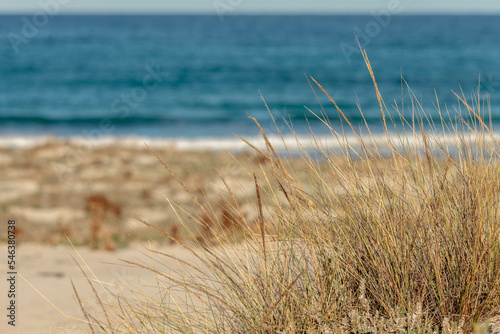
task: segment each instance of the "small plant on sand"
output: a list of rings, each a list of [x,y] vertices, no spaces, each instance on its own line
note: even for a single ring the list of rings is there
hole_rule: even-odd
[[[106,250],[114,250],[116,246],[112,239],[113,234],[109,231],[102,231],[104,219],[107,212],[113,213],[117,217],[121,217],[121,208],[120,206],[109,201],[105,196],[95,194],[87,197],[86,202],[87,211],[90,213],[92,220],[90,226],[91,227],[90,242],[92,248],[97,250],[100,246],[100,241],[102,238],[103,246]]]
[[[262,150],[248,143],[262,158],[262,170],[248,172],[254,179],[255,219],[246,218],[229,186],[224,207],[228,214],[222,218],[214,214],[214,209],[202,205],[198,198],[185,186],[186,191],[199,206],[203,214],[192,218],[198,221],[205,239],[187,244],[145,222],[144,223],[191,252],[196,260],[190,263],[178,258],[175,267],[165,261],[165,268],[126,261],[158,275],[158,294],[151,296],[140,290],[135,291],[134,299],[120,294],[107,303],[100,302],[104,317],[85,312],[91,333],[448,333],[493,332],[500,313],[500,146],[485,118],[484,102],[478,90],[469,100],[462,94],[455,94],[466,112],[452,114],[439,108],[440,123],[435,125],[408,89],[411,101],[404,109],[396,103],[390,114],[379,92],[369,60],[363,52],[379,104],[385,133],[373,135],[367,124],[362,128],[356,128],[318,82],[313,81],[330,99],[343,125],[336,130],[323,107],[316,115],[330,130],[336,146],[326,145],[321,137],[311,134],[317,145],[315,151],[302,149],[298,142],[299,156],[293,156],[288,152],[278,152],[261,128],[266,145]],[[151,251],[156,256],[171,260],[175,255]],[[168,201],[175,213],[183,209]],[[183,185],[163,161],[168,171]],[[189,230],[194,239],[198,232]]]

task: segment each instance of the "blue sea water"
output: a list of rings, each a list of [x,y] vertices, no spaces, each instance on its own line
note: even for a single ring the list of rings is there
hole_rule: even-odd
[[[254,115],[271,133],[274,126],[260,95],[264,97],[280,128],[286,128],[281,118],[291,119],[297,132],[305,132],[310,125],[316,132],[326,128],[304,106],[319,114],[321,102],[335,127],[340,124],[337,111],[314,84],[318,100],[306,77],[312,76],[326,88],[349,119],[355,124],[360,124],[359,103],[369,124],[380,130],[381,114],[371,78],[359,51],[355,36],[366,50],[376,76],[379,88],[391,112],[396,115],[391,106],[396,101],[401,106],[403,76],[424,108],[433,118],[438,116],[434,106],[437,93],[442,111],[446,105],[452,113],[458,102],[450,90],[462,91],[468,96],[481,85],[481,92],[489,93],[493,123],[500,123],[500,16],[396,16],[376,19],[372,16],[227,16],[222,20],[217,16],[54,16],[41,23],[29,15],[0,16],[0,136],[53,134],[63,136],[77,136],[100,133],[104,135],[199,138],[257,134],[259,130],[247,116]],[[405,108],[411,104],[405,92]]]

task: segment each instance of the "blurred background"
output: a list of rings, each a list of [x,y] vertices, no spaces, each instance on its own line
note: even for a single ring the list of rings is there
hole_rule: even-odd
[[[233,134],[254,135],[259,133],[246,114],[256,117],[270,133],[274,131],[269,114],[260,98],[262,93],[281,130],[287,128],[281,118],[291,119],[297,132],[306,133],[310,124],[317,133],[326,130],[304,106],[319,113],[320,105],[307,80],[309,75],[318,80],[333,97],[353,123],[361,123],[358,102],[374,131],[379,127],[381,117],[372,82],[356,41],[367,51],[382,93],[390,111],[395,100],[401,108],[403,76],[425,109],[435,117],[435,91],[442,108],[454,109],[457,100],[450,91],[463,89],[467,96],[480,85],[482,92],[490,93],[493,122],[500,122],[500,71],[500,3],[493,1],[429,1],[389,0],[340,2],[323,0],[301,1],[198,0],[182,2],[134,1],[22,0],[0,5],[0,136],[48,134],[97,138],[108,136],[144,136],[149,137],[235,139]],[[339,116],[322,93],[317,93],[334,125]]]
[[[311,130],[320,135],[329,131],[306,107],[318,115],[324,109],[336,131],[342,130],[338,112],[309,77],[315,78],[331,95],[352,123],[361,126],[361,109],[372,132],[382,134],[380,110],[371,78],[359,48],[366,49],[389,112],[397,116],[396,108],[407,116],[411,115],[412,107],[421,104],[431,120],[439,120],[437,108],[454,116],[457,100],[450,90],[463,91],[465,95],[486,93],[490,100],[493,130],[500,121],[500,4],[496,1],[438,1],[384,0],[370,1],[282,0],[252,1],[248,0],[146,1],[20,0],[0,3],[0,219],[19,219],[20,240],[65,243],[67,234],[76,243],[111,249],[127,243],[129,233],[140,238],[147,236],[143,225],[130,216],[136,216],[175,234],[178,219],[167,204],[163,195],[191,210],[186,213],[199,214],[191,199],[143,144],[148,143],[182,180],[220,216],[228,213],[218,190],[224,191],[215,169],[228,177],[228,182],[244,189],[236,194],[241,202],[253,201],[253,179],[243,172],[238,163],[243,163],[248,170],[259,170],[263,160],[251,152],[241,153],[240,149],[246,146],[234,133],[255,142],[260,130],[247,116],[255,116],[270,137],[278,137],[278,129],[286,135],[289,121],[301,139]],[[220,152],[228,149],[238,151],[236,159]],[[247,218],[256,214],[248,209]]]

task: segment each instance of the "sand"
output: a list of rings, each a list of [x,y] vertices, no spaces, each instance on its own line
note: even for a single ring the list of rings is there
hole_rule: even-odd
[[[111,142],[90,146],[78,141],[53,138],[47,138],[41,142],[20,141],[0,142],[0,219],[5,227],[0,230],[1,255],[0,268],[4,278],[0,286],[0,300],[1,310],[0,333],[82,333],[70,319],[82,319],[83,315],[75,299],[70,278],[74,282],[83,300],[94,300],[88,285],[71,256],[78,257],[77,251],[102,281],[112,281],[113,276],[147,290],[149,284],[156,281],[155,275],[140,269],[106,263],[119,263],[119,259],[146,259],[142,245],[150,238],[158,242],[158,246],[194,264],[193,257],[184,250],[172,245],[168,239],[133,218],[138,217],[170,233],[179,229],[180,220],[194,229],[199,228],[194,217],[203,217],[201,211],[179,183],[146,147],[135,142],[129,143]],[[242,206],[248,221],[256,220],[255,189],[252,172],[268,168],[262,158],[250,150],[228,152],[199,149],[191,151],[182,150],[170,145],[157,145],[153,148],[158,155],[185,184],[202,204],[213,209],[212,214],[220,218],[227,208],[222,204],[227,192],[217,172],[222,174]],[[7,325],[8,288],[7,275],[7,222],[11,219],[16,219],[17,271],[25,280],[17,276],[16,327]],[[91,205],[102,209],[98,231],[94,234],[96,214]],[[175,214],[165,197],[187,210]],[[194,242],[192,236],[183,235],[181,230],[176,236],[187,243]],[[68,239],[72,241],[76,249],[69,245]],[[241,168],[240,162],[248,169]]]
[[[129,247],[112,252],[91,250],[85,247],[79,247],[77,251],[68,245],[50,246],[30,243],[19,246],[17,254],[18,260],[18,274],[24,278],[18,277],[16,305],[17,318],[15,327],[8,325],[6,318],[6,306],[8,302],[6,294],[7,288],[6,280],[2,280],[1,289],[2,320],[0,324],[0,333],[27,333],[31,334],[60,333],[82,333],[82,329],[89,330],[82,321],[83,315],[76,300],[71,284],[73,280],[81,299],[88,301],[95,300],[88,284],[72,256],[79,260],[81,264],[85,267],[80,258],[84,259],[96,276],[101,280],[107,282],[113,282],[118,278],[121,285],[140,288],[144,292],[150,292],[153,296],[157,291],[152,287],[156,282],[155,274],[142,269],[123,264],[120,259],[147,263],[151,262],[151,258],[144,246],[137,244],[129,245]],[[192,263],[197,263],[192,254],[177,246],[170,246],[162,248],[155,246],[155,249],[160,249]],[[111,300],[102,291],[100,295],[104,302]],[[6,272],[6,263],[2,260],[1,271]],[[110,287],[111,293],[117,293],[119,289]],[[91,305],[90,311],[95,307]]]
[[[66,242],[66,234],[76,245],[88,245],[91,241],[93,220],[96,214],[89,207],[89,198],[99,196],[104,210],[99,236],[99,247],[110,249],[124,247],[132,238],[147,239],[149,229],[132,217],[138,217],[162,229],[170,230],[179,220],[164,197],[189,210],[192,215],[201,215],[200,211],[190,196],[168,171],[144,145],[134,145],[114,142],[88,147],[81,143],[60,139],[50,139],[35,146],[31,145],[10,147],[0,145],[0,221],[16,219],[20,242],[40,242],[46,244],[58,244]],[[222,199],[219,191],[225,188],[217,173],[222,174],[233,188],[238,199],[251,198],[253,194],[253,176],[239,166],[239,160],[251,171],[260,169],[260,159],[249,150],[232,153],[206,150],[188,151],[178,150],[172,146],[158,146],[153,149],[158,155],[197,197],[202,204],[217,207]],[[182,219],[191,225],[193,219],[182,213]],[[5,240],[7,229],[0,229],[0,240]]]

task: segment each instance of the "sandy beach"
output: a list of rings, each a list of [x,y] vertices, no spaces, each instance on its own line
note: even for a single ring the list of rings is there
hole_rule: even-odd
[[[14,329],[2,320],[0,329],[1,333],[81,333],[70,318],[83,319],[71,285],[71,278],[84,300],[92,300],[87,283],[72,257],[83,259],[100,280],[111,282],[114,275],[124,282],[133,281],[143,287],[154,280],[155,275],[146,271],[119,265],[119,259],[146,259],[144,246],[151,237],[158,247],[193,263],[192,255],[177,246],[172,246],[170,241],[132,217],[137,217],[189,243],[194,241],[193,236],[184,236],[179,224],[181,219],[195,230],[199,228],[192,217],[202,215],[190,196],[153,154],[142,144],[127,145],[114,143],[91,147],[61,139],[49,138],[40,144],[20,145],[3,145],[0,149],[0,217],[3,222],[16,219],[16,262],[19,275],[17,284],[17,325]],[[157,154],[199,199],[219,216],[227,210],[222,203],[225,187],[217,172],[222,174],[238,199],[249,202],[245,214],[249,220],[256,219],[255,207],[249,203],[255,198],[253,179],[236,161],[244,162],[249,170],[258,172],[263,161],[249,151],[232,153],[203,150],[187,151],[168,146],[157,145],[153,149]],[[180,219],[168,203],[166,198],[190,211],[179,211]],[[6,249],[7,231],[5,227],[0,233],[2,244]],[[1,271],[7,272],[7,261],[1,261]],[[2,292],[7,290],[8,284],[4,278],[1,285]],[[2,293],[2,306],[8,303],[6,294]],[[96,228],[96,207],[101,217]],[[76,248],[70,247],[70,239]]]
[[[119,260],[124,259],[141,263],[151,263],[151,256],[144,246],[136,243],[125,248],[112,252],[101,250],[97,251],[84,247],[73,248],[65,245],[49,246],[36,243],[25,243],[17,248],[18,271],[17,298],[17,318],[15,327],[9,326],[5,320],[0,323],[0,333],[26,333],[35,334],[58,333],[83,333],[83,329],[88,330],[85,324],[83,315],[78,305],[71,283],[73,281],[81,299],[90,304],[89,311],[101,312],[98,306],[94,304],[95,298],[92,291],[74,259],[78,261],[84,269],[88,264],[96,278],[108,283],[118,282],[121,287],[138,288],[152,296],[158,294],[157,285],[157,276],[151,272],[125,264]],[[167,252],[191,263],[196,263],[196,259],[187,251],[179,247],[173,246],[161,247],[153,245],[154,249]],[[112,300],[102,289],[99,294],[105,304]],[[119,288],[107,285],[111,295],[118,294]],[[6,306],[8,302],[6,294],[2,294],[1,303]],[[7,272],[6,264],[2,261],[1,272]],[[0,288],[5,291],[7,289],[4,279]],[[90,278],[94,277],[87,271]]]
[[[0,216],[2,220],[17,219],[18,242],[37,242],[45,244],[66,244],[66,235],[77,245],[88,245],[92,236],[92,226],[95,216],[91,203],[97,200],[98,209],[103,209],[102,224],[99,228],[99,248],[113,249],[123,247],[135,237],[146,241],[149,229],[132,217],[138,217],[162,229],[171,230],[179,220],[171,209],[165,197],[184,207],[193,207],[192,214],[200,214],[193,206],[194,202],[172,175],[144,145],[131,146],[116,144],[88,147],[55,139],[34,147],[0,148]],[[223,174],[240,199],[250,195],[246,191],[253,188],[253,182],[248,170],[256,170],[261,162],[257,156],[249,151],[232,154],[205,150],[193,151],[178,150],[170,146],[152,148],[169,167],[202,202],[217,206],[220,200],[220,191],[226,188],[217,173]],[[252,168],[245,171],[237,160]],[[3,229],[0,235],[4,241],[7,231]]]

